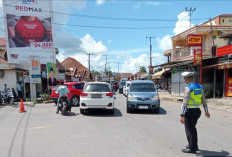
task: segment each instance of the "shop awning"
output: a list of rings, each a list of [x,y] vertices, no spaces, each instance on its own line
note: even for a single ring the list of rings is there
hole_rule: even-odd
[[[152,76],[152,79],[157,79],[162,77],[162,74],[171,69],[166,68],[168,69],[161,69],[163,70],[156,73]]]

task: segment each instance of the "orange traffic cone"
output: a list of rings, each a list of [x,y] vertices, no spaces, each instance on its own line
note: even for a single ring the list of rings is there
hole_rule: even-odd
[[[26,112],[24,108],[23,101],[22,97],[20,100],[20,111],[18,112]]]

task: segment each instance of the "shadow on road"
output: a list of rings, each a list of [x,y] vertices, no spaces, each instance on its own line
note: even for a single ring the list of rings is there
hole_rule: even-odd
[[[200,150],[199,153],[195,154],[198,156],[208,157],[211,156],[209,157],[213,156],[217,157],[215,156],[220,157],[226,157],[230,155],[230,153],[226,151],[223,150],[219,152],[215,151],[204,150]]]
[[[167,113],[167,112],[164,108],[160,107],[160,109],[159,113],[152,112],[151,110],[135,110],[131,113],[134,114],[148,114],[161,115],[166,115]]]
[[[68,116],[72,117],[70,116],[75,116],[79,115],[79,113],[71,112],[70,112],[66,115]]]
[[[16,108],[19,106],[16,104],[11,105],[13,104],[1,104],[0,107],[1,108],[9,107]]]
[[[111,113],[105,110],[90,110],[85,112],[85,116],[89,116],[100,117],[121,117],[122,115],[121,111],[119,109],[115,108],[114,109],[114,114]]]

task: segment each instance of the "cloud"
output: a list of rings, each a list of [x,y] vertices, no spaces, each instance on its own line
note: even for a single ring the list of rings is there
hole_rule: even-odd
[[[162,51],[165,51],[172,48],[172,41],[170,35],[168,35],[164,36],[162,39],[158,39],[158,43],[159,47]]]
[[[152,1],[148,1],[147,0],[146,5],[158,6],[162,4],[159,2]]]
[[[96,42],[98,41],[94,41],[96,40],[92,37],[91,36],[90,34],[86,34],[85,37],[81,38],[82,43],[81,48],[85,50],[88,53],[95,53],[93,54],[102,53],[106,53],[107,49],[107,47],[103,45],[104,44],[100,41]]]
[[[0,37],[5,37],[5,32],[4,19],[2,18],[0,18]],[[4,17],[3,12],[2,0],[0,0],[0,17]]]
[[[177,16],[178,20],[179,21],[177,21],[173,32],[176,34],[178,34],[190,28],[190,20],[189,22],[190,17],[188,12],[182,12]],[[195,25],[193,24],[191,24],[191,27]]]
[[[105,4],[105,0],[96,0],[97,5],[102,5],[104,2]]]
[[[143,66],[147,68],[149,64],[149,59],[147,54],[142,54],[139,56],[134,58],[129,56],[124,57],[128,59],[123,63],[125,64],[122,64],[122,67],[120,72],[130,72],[134,74],[138,71],[139,71],[139,67],[142,66]]]
[[[112,43],[112,40],[108,40],[107,43],[110,44]]]

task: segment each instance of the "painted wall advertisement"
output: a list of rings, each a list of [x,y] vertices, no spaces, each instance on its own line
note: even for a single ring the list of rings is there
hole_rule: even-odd
[[[51,86],[56,86],[57,85],[56,76],[56,68],[54,63],[47,63],[47,73],[48,77],[47,75],[48,81],[48,85]]]
[[[3,0],[4,13],[6,18],[5,23],[7,39],[7,45],[8,63],[24,63],[28,62],[28,58],[30,55],[35,56],[39,56],[41,64],[45,64],[48,62],[55,62],[55,49],[53,44],[52,27],[52,17],[51,12],[52,4],[51,0]]]
[[[29,69],[30,79],[30,83],[41,83],[41,79],[40,68],[40,57],[38,56],[29,56]]]

